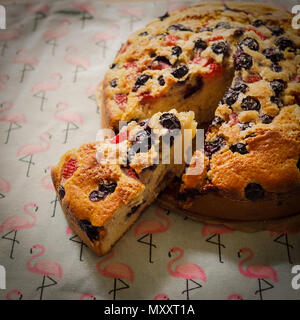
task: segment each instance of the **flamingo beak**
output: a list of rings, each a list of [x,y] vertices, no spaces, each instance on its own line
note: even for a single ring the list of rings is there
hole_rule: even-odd
[[[30,254],[34,253],[33,252],[32,248],[30,248]]]
[[[238,258],[242,258],[241,257],[240,251],[237,252]]]
[[[37,205],[35,208],[35,212],[37,212],[39,207]]]
[[[168,252],[168,257],[171,258],[171,251]]]

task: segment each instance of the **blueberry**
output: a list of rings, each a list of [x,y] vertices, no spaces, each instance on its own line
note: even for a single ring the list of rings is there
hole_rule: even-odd
[[[130,163],[135,155],[136,154],[142,152],[146,152],[151,149],[152,145],[152,139],[154,139],[154,133],[153,135],[150,126],[146,126],[145,129],[140,131],[136,133],[132,142],[132,145],[128,151],[128,159],[129,163]]]
[[[146,31],[142,32],[138,35],[141,36],[147,36],[148,34],[148,32]]]
[[[161,125],[165,128],[171,130],[177,129],[181,129],[181,124],[178,118],[172,113],[164,113],[160,116],[159,120]]]
[[[247,89],[248,89],[248,85],[241,81],[241,80],[237,80],[239,81],[236,81],[235,86],[231,89],[238,92],[246,93]]]
[[[221,125],[224,121],[223,119],[218,116],[215,116],[214,119],[213,119],[211,124],[212,126],[216,126]]]
[[[156,57],[156,53],[155,52],[151,52],[149,56],[152,58]]]
[[[191,32],[193,31],[189,28],[188,28],[181,24],[174,24],[170,26],[167,29],[167,31],[191,31]]]
[[[166,63],[165,64],[171,65],[170,61],[164,56],[157,56],[154,60],[154,61]]]
[[[254,21],[250,24],[253,26],[257,28],[258,27],[265,25],[265,23],[261,20],[258,19]]]
[[[198,33],[203,32],[208,32],[206,31],[211,32],[213,31],[213,28],[209,27],[204,27],[202,28],[197,31]]]
[[[282,71],[282,67],[278,64],[277,63],[273,63],[270,68],[272,68],[270,69],[274,72],[278,72],[277,73]]]
[[[278,106],[278,108],[284,107],[283,106],[283,102],[279,97],[275,96],[271,96],[270,99],[270,101]]]
[[[237,70],[241,70],[242,68],[246,69],[250,69],[252,67],[253,63],[252,57],[248,54],[240,50],[239,50],[233,55],[235,68]]]
[[[139,87],[144,85],[150,78],[151,78],[153,77],[147,74],[141,74],[137,79],[132,90],[134,92],[136,92],[139,88]]]
[[[226,145],[225,144],[224,138],[220,136],[218,136],[216,140],[209,142],[205,142],[204,147],[205,154],[206,156],[211,157],[212,155],[213,154],[220,150],[222,146]]]
[[[229,48],[228,49],[228,44],[224,41],[220,41],[218,42],[214,42],[212,45],[212,51],[216,54],[225,54],[227,53]]]
[[[165,85],[165,81],[163,76],[161,74],[158,78],[158,83],[159,81],[160,86],[164,86]]]
[[[258,40],[254,40],[256,39],[249,37],[244,38],[242,41],[241,40],[238,44],[238,45],[242,50],[242,48],[244,45],[248,47],[250,49],[254,51],[258,51],[259,49],[259,45],[257,41]]]
[[[98,190],[93,190],[89,195],[89,197],[90,201],[95,202],[102,200],[106,197],[106,194],[105,193]]]
[[[263,198],[265,194],[265,191],[261,185],[256,183],[250,183],[245,187],[244,194],[245,192],[245,197],[249,200],[254,201]]]
[[[184,99],[186,99],[193,95],[193,94],[202,89],[203,85],[203,81],[201,76],[197,76],[196,81],[196,83],[194,85],[190,84],[187,85],[186,88],[184,95]]]
[[[85,232],[91,241],[98,240],[99,240],[99,233],[100,227],[94,226],[91,223],[91,222],[85,219],[81,220],[80,219],[79,224],[80,228]]]
[[[243,131],[247,129],[252,127],[252,124],[250,122],[247,122],[243,123],[238,123],[238,127],[239,126],[241,131]]]
[[[287,48],[289,48],[289,50],[287,51],[294,52],[296,51],[296,47],[295,43],[292,40],[287,37],[284,36],[277,39],[276,38],[275,45],[280,48],[279,49],[283,51]]]
[[[110,65],[110,69],[114,69],[116,65],[117,64],[113,63]]]
[[[224,21],[220,22],[215,26],[215,29],[230,29],[232,28],[230,24],[227,22],[222,22]]]
[[[201,39],[197,39],[199,40],[194,41],[194,49],[196,50],[200,50],[202,51],[206,49],[207,47],[207,43]]]
[[[58,191],[59,196],[60,200],[64,198],[65,194],[65,190],[63,186],[59,186]]]
[[[249,153],[247,149],[247,144],[242,143],[238,143],[233,145],[230,147],[230,150],[234,153],[236,152],[241,154],[244,155],[248,153]]]
[[[234,104],[237,100],[239,95],[239,92],[237,91],[235,91],[231,89],[229,89],[225,94],[223,98],[223,100],[226,104],[230,106]]]
[[[180,65],[174,69],[171,74],[176,78],[179,79],[183,77],[189,72],[189,68],[185,65]]]
[[[103,183],[100,183],[98,190],[101,192],[103,192],[107,194],[107,195],[113,193],[115,190],[117,186],[117,183],[113,182],[114,183],[108,183],[108,184],[101,182]]]
[[[247,111],[250,110],[254,110],[259,111],[261,106],[261,105],[258,99],[254,97],[250,96],[246,96],[242,101],[241,105],[242,109]]]
[[[265,124],[270,124],[273,120],[275,118],[267,114],[262,114],[260,117],[261,122]]]
[[[277,95],[281,93],[285,88],[285,82],[281,79],[276,79],[272,81],[271,80],[270,85],[272,89],[275,93]]]
[[[111,87],[115,88],[117,85],[117,81],[118,80],[114,79],[109,82]]]
[[[297,167],[300,171],[300,159],[299,159],[296,166],[297,166]]]
[[[178,57],[179,57],[182,52],[182,50],[180,46],[175,46],[171,48],[172,52],[172,55],[174,55]]]
[[[142,204],[135,206],[131,208],[131,210],[127,213],[126,217],[128,218],[138,210],[141,205]]]
[[[169,13],[167,11],[165,14],[159,17],[160,21],[164,21],[163,20],[169,17]]]
[[[142,127],[146,127],[144,126],[148,125],[149,121],[149,117],[148,119],[145,119],[139,122],[138,125]]]
[[[273,27],[269,27],[269,29],[272,33],[272,35],[277,36],[279,36],[285,33],[284,29],[279,26],[271,26]]]
[[[282,60],[284,57],[283,53],[279,51],[279,50],[272,47],[266,49],[262,52],[266,57],[266,58],[270,60],[274,63],[276,63]]]
[[[234,32],[233,36],[236,38],[241,37],[245,32],[245,30],[241,28],[240,29],[236,29]]]

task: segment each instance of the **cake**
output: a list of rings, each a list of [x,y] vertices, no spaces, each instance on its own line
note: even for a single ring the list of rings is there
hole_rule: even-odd
[[[300,212],[299,198],[300,184],[300,57],[299,50],[300,42],[299,31],[292,29],[292,15],[288,12],[270,5],[250,2],[207,2],[182,10],[165,14],[134,33],[122,45],[97,92],[96,98],[104,116],[106,125],[117,130],[119,121],[141,120],[174,107],[179,111],[193,111],[199,128],[207,127],[204,146],[195,151],[192,161],[181,178],[177,178],[168,189],[162,192],[158,200],[161,205],[173,209],[179,209],[196,219],[202,216],[224,221],[271,221],[293,216]],[[205,165],[196,170],[198,161]]]
[[[145,208],[151,204],[161,190],[176,177],[182,174],[185,164],[185,154],[191,147],[191,143],[196,131],[193,111],[179,113],[174,109],[167,112],[159,113],[138,123],[133,121],[122,127],[118,135],[91,143],[84,144],[77,149],[73,149],[64,154],[57,165],[52,168],[52,178],[61,206],[72,229],[84,242],[88,246],[99,255],[107,253],[115,243],[137,219]],[[170,152],[164,152],[164,146],[171,145]],[[177,159],[179,155],[178,150],[180,150],[181,161]]]

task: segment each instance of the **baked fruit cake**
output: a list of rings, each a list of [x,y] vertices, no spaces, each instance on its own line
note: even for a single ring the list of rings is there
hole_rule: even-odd
[[[100,256],[109,251],[111,247],[136,220],[144,209],[151,204],[161,190],[176,177],[182,174],[185,164],[185,154],[190,147],[196,132],[196,124],[193,111],[179,113],[174,109],[168,112],[157,113],[150,118],[137,123],[133,121],[122,127],[119,134],[109,139],[92,143],[86,143],[77,149],[73,149],[64,154],[57,166],[52,168],[52,179],[62,208],[73,231],[93,250]],[[164,146],[171,145],[170,152],[164,152]],[[178,159],[178,150],[182,150],[180,159]]]
[[[175,12],[165,14],[131,35],[121,47],[96,94],[97,101],[105,116],[107,125],[116,129],[119,121],[139,120],[174,107],[179,111],[193,110],[200,127],[204,127],[204,123],[210,123],[205,138],[204,148],[196,151],[190,166],[182,177],[160,195],[159,202],[165,207],[181,209],[195,217],[203,216],[240,221],[258,221],[288,217],[300,212],[299,198],[300,184],[300,57],[299,50],[300,42],[299,31],[292,29],[292,15],[288,12],[270,5],[250,2],[208,2]],[[205,163],[205,169],[195,173],[198,158]]]

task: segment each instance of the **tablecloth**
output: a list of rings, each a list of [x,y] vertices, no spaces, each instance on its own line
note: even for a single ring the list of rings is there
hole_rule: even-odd
[[[89,250],[69,228],[56,197],[50,177],[50,170],[64,152],[85,142],[94,140],[100,123],[99,116],[93,94],[96,84],[100,81],[120,46],[132,31],[142,27],[151,20],[168,12],[197,2],[152,1],[148,2],[109,2],[74,0],[70,1],[34,1],[5,4],[7,19],[7,30],[0,30],[0,247],[0,299],[198,299],[300,299],[300,290],[293,289],[292,280],[297,275],[292,273],[292,267],[300,263],[300,233],[283,234],[270,232],[244,233],[225,228],[197,223],[173,212],[168,212],[154,204],[143,213],[137,224],[133,225],[107,256],[99,257]],[[151,229],[146,235],[139,231],[143,222]],[[292,7],[297,1],[281,1],[281,5]],[[255,268],[261,272],[261,280],[252,274]]]

